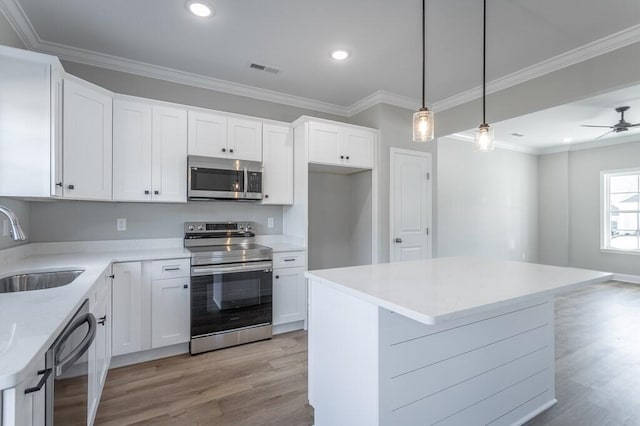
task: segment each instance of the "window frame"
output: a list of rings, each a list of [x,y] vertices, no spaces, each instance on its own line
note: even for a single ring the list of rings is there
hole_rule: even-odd
[[[633,175],[640,175],[640,167],[634,168],[600,171],[600,251],[605,252],[640,255],[640,246],[636,249],[627,249],[611,247],[610,194],[610,177]],[[640,205],[637,212],[640,214]],[[639,234],[637,238],[640,238]],[[640,195],[640,187],[639,192]]]

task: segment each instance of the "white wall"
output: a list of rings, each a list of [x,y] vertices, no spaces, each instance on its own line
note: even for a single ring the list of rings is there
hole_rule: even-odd
[[[33,239],[29,228],[29,212],[30,208],[29,203],[22,201],[4,198],[0,197],[0,205],[7,207],[15,213],[29,239]],[[24,45],[2,13],[0,13],[0,44],[18,48],[24,48]],[[22,242],[15,242],[8,236],[2,236],[1,232],[2,228],[2,222],[5,218],[3,214],[0,218],[0,250],[22,244]]]
[[[613,145],[593,149],[572,151],[564,154],[553,154],[541,156],[539,160],[540,172],[540,192],[549,202],[540,205],[540,216],[546,218],[540,222],[539,236],[541,249],[547,247],[548,253],[541,252],[541,262],[550,263],[554,260],[553,252],[568,250],[568,266],[600,270],[623,274],[640,275],[640,256],[632,254],[604,253],[600,249],[600,171],[640,167],[640,135],[637,142]],[[550,218],[549,204],[559,201],[566,197],[568,205],[568,219]],[[552,176],[557,176],[558,180],[545,177],[542,173]],[[566,156],[566,161],[562,160],[562,156]]]
[[[563,152],[538,156],[538,259],[539,263],[560,266],[569,266],[569,260],[569,181],[568,170],[569,152]]]
[[[537,158],[533,155],[500,149],[490,153],[476,153],[471,143],[448,138],[438,138],[438,177],[437,181],[438,203],[438,236],[437,243],[439,256],[475,255],[514,260],[525,260],[535,262],[537,258]]]
[[[309,215],[308,228],[309,238],[308,253],[310,270],[359,265],[372,263],[371,251],[372,241],[371,231],[372,227],[371,205],[372,201],[371,171],[349,175],[313,172],[309,172]]]
[[[251,221],[256,223],[255,231],[259,234],[282,234],[282,208],[278,206],[262,206],[256,203],[246,202],[199,201],[182,204],[163,204],[92,202],[63,200],[50,202],[32,202],[30,217],[30,231],[35,242],[44,242],[126,239],[161,238],[178,238],[184,236],[183,223],[187,221]],[[116,231],[116,218],[127,218],[127,231]],[[274,228],[267,228],[267,217],[274,217]]]

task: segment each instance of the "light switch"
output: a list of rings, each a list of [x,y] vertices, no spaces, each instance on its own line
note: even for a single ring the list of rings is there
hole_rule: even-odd
[[[127,227],[126,220],[126,218],[118,218],[116,223],[117,231],[126,231]]]

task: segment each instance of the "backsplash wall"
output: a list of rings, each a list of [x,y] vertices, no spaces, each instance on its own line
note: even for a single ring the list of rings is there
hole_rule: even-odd
[[[190,202],[183,204],[94,202],[61,200],[63,201],[30,202],[30,242],[50,242],[130,239],[183,237],[183,223],[187,221],[255,221],[255,233],[260,234],[282,234],[282,206],[264,206],[249,202]],[[116,218],[125,218],[127,222],[127,231],[116,231]],[[268,228],[266,220],[271,216],[274,220],[274,228]]]

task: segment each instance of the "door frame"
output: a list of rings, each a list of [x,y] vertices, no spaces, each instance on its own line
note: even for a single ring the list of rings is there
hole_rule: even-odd
[[[431,210],[431,219],[429,222],[429,235],[431,238],[431,243],[429,246],[428,255],[430,259],[433,254],[433,167],[432,154],[428,152],[407,149],[394,147],[390,147],[390,151],[389,161],[390,165],[389,194],[389,261],[392,262],[396,261],[394,258],[394,223],[393,206],[392,201],[394,198],[394,186],[395,182],[394,175],[394,154],[403,154],[421,157],[429,159],[431,163],[430,173],[430,177],[428,180],[428,188],[429,186],[431,196],[429,202]]]

